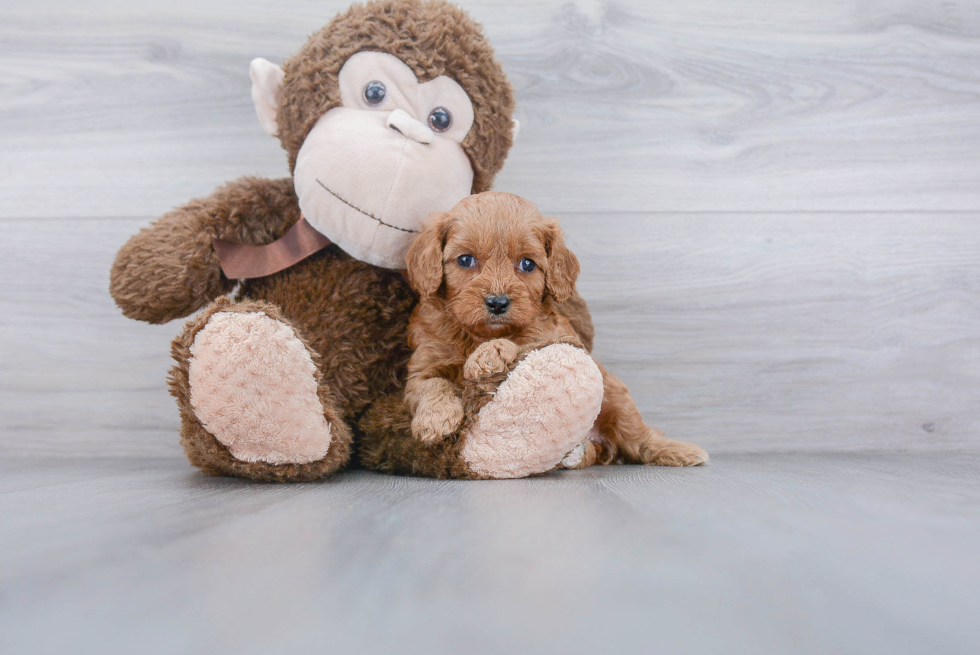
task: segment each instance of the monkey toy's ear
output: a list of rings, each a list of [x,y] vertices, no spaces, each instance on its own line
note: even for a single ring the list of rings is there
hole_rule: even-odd
[[[251,96],[261,125],[270,136],[278,136],[277,113],[279,94],[284,78],[284,72],[282,68],[263,58],[254,58],[250,65],[250,75],[252,82]]]
[[[444,213],[432,215],[417,238],[413,241],[406,255],[407,274],[410,286],[423,298],[431,297],[436,293],[441,285],[443,277],[443,250],[452,214]]]
[[[572,251],[565,244],[562,232],[557,221],[551,221],[548,230],[548,236],[546,240],[547,265],[546,276],[546,289],[557,302],[563,302],[572,296],[575,290],[575,283],[580,271],[579,261]]]

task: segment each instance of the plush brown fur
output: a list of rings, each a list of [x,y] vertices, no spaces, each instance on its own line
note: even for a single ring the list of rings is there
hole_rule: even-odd
[[[488,192],[466,198],[451,211],[429,222],[409,250],[407,259],[409,280],[421,297],[409,324],[409,340],[415,350],[409,362],[405,399],[413,414],[412,432],[417,440],[430,444],[456,433],[465,415],[460,392],[464,380],[476,381],[502,372],[517,359],[522,347],[564,339],[578,340],[575,330],[556,304],[572,297],[580,267],[576,257],[566,246],[556,220],[543,218],[531,202],[510,194]],[[604,383],[603,403],[596,425],[602,440],[598,445],[603,464],[614,461],[667,465],[691,465],[703,463],[708,456],[697,446],[673,441],[646,425],[623,383],[600,366]],[[487,298],[509,298],[509,306],[500,315],[489,310]],[[529,259],[534,263],[533,271],[520,270],[521,261]],[[459,264],[460,256],[472,258],[472,266]]]
[[[267,480],[307,480],[325,476],[346,463],[350,447],[350,428],[375,401],[388,395],[401,396],[409,351],[405,329],[416,297],[401,274],[353,259],[334,245],[280,273],[242,283],[235,301],[217,298],[234,290],[235,281],[224,278],[210,240],[216,238],[254,245],[268,244],[280,237],[301,217],[292,179],[241,178],[160,218],[121,247],[110,274],[110,292],[126,316],[158,324],[207,308],[175,341],[170,387],[182,414],[182,441],[190,461],[206,472]],[[315,121],[340,101],[336,75],[348,57],[361,49],[388,52],[404,60],[423,81],[445,74],[459,82],[472,99],[476,122],[462,144],[475,170],[473,191],[488,188],[511,146],[512,91],[479,26],[460,10],[442,1],[395,0],[354,6],[321,30],[285,65],[285,79],[279,100],[279,136],[292,168],[299,149]],[[289,325],[314,356],[319,371],[318,390],[335,439],[325,460],[302,465],[276,465],[238,461],[200,424],[189,403],[188,366],[194,337],[216,311],[252,311],[256,308]],[[583,330],[592,330],[586,307],[582,304],[573,308]]]
[[[283,235],[301,216],[291,177],[275,180],[246,177],[219,188],[209,197],[195,200],[163,216],[131,238],[118,252],[110,272],[110,293],[126,317],[158,324],[189,315],[215,298],[232,290],[236,283],[224,277],[211,241],[215,237],[231,241],[260,245],[274,241]]]
[[[313,35],[298,53],[283,63],[285,74],[277,118],[280,128],[280,140],[289,157],[289,165],[292,172],[300,147],[316,121],[328,110],[340,104],[338,77],[341,67],[350,56],[361,51],[378,51],[396,56],[411,68],[421,83],[445,75],[459,83],[472,101],[475,117],[473,125],[462,144],[474,170],[473,193],[489,189],[512,144],[513,91],[479,25],[473,22],[462,9],[441,1],[420,3],[416,0],[390,0],[353,6]]]
[[[171,393],[177,400],[182,422],[181,442],[190,462],[206,473],[214,475],[230,474],[271,482],[315,480],[345,464],[350,456],[352,433],[343,420],[343,413],[338,410],[337,399],[332,392],[333,386],[325,383],[321,373],[317,378],[317,394],[324,409],[324,416],[332,427],[332,440],[326,456],[314,463],[276,465],[263,462],[244,462],[237,459],[202,426],[195,414],[190,402],[190,388],[188,377],[192,345],[196,336],[205,326],[212,315],[218,312],[263,312],[269,317],[290,324],[274,305],[260,301],[234,302],[226,297],[218,299],[202,314],[186,324],[182,333],[172,343],[172,355],[177,363],[171,370],[168,383]],[[314,362],[319,364],[319,354],[306,343],[307,348]],[[296,335],[302,339],[297,330]]]
[[[455,439],[448,439],[432,444],[424,444],[410,438],[412,417],[400,396],[392,396],[380,400],[369,410],[358,426],[363,435],[359,448],[360,462],[365,467],[387,473],[438,478],[470,479],[475,477],[461,455],[462,441]]]

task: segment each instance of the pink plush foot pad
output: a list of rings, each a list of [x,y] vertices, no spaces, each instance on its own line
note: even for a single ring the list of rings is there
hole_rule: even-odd
[[[599,412],[603,395],[603,383],[600,371],[590,356],[582,350],[567,344],[555,344],[532,352],[515,368],[497,390],[493,400],[482,408],[473,427],[467,436],[462,451],[463,457],[474,472],[492,478],[517,478],[549,471],[556,467],[568,453],[585,440]]]
[[[306,347],[289,326],[260,312],[218,312],[196,336],[192,346],[189,373],[191,404],[204,427],[237,459],[248,462],[265,462],[273,464],[304,464],[320,460],[327,454],[331,441],[330,426],[325,419],[317,393],[316,368]]]

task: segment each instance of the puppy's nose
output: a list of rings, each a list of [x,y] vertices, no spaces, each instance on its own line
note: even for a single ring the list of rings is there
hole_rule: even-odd
[[[508,309],[510,302],[509,296],[503,295],[489,295],[485,297],[485,303],[491,314],[498,315],[504,314]]]

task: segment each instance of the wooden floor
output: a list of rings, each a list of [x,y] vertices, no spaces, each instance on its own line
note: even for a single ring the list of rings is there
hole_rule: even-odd
[[[711,451],[711,465],[687,471],[617,467],[500,484],[436,482],[349,472],[319,485],[269,486],[203,478],[180,458],[177,411],[165,388],[170,341],[181,325],[150,326],[123,319],[107,294],[109,265],[120,244],[155,217],[240,175],[286,176],[285,154],[261,129],[250,104],[248,62],[257,55],[280,63],[348,1],[169,0],[33,1],[0,5],[0,506],[0,653],[267,652],[437,652],[972,653],[977,651],[980,428],[980,1],[846,0],[463,1],[485,27],[515,88],[522,131],[495,188],[521,194],[560,219],[584,268],[578,284],[597,322],[596,356],[626,381],[649,422]]]
[[[266,485],[204,477],[178,459],[4,461],[0,465],[0,651],[7,653],[353,653],[806,653],[971,654],[980,642],[980,455],[850,454],[730,455],[699,469],[616,467],[567,472],[537,479],[483,482],[435,481],[352,471],[318,484]]]

